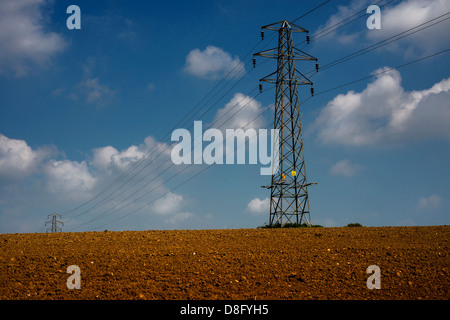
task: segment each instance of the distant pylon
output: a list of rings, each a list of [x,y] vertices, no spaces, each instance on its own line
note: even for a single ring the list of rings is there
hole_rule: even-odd
[[[279,130],[279,149],[274,151],[272,156],[276,157],[275,152],[278,152],[279,166],[274,168],[270,186],[262,186],[271,190],[269,226],[279,225],[283,226],[287,223],[295,223],[311,225],[309,205],[308,186],[316,183],[307,183],[298,94],[298,85],[311,85],[311,96],[314,92],[313,83],[297,70],[295,64],[295,60],[311,60],[316,61],[316,71],[318,71],[317,59],[293,46],[292,33],[297,32],[303,32],[307,34],[306,39],[309,44],[309,36],[307,30],[287,21],[282,21],[262,27],[261,35],[264,36],[264,29],[278,31],[278,47],[254,54],[254,56],[258,56],[277,59],[277,70],[264,78],[260,79],[260,89],[262,90],[261,81],[272,83],[276,84],[274,128]]]
[[[44,224],[46,225],[51,223],[51,227],[47,228],[46,232],[62,232],[62,229],[58,227],[58,224],[60,224],[64,225],[62,221],[57,220],[58,216],[61,220],[61,215],[55,213],[53,214],[48,215],[48,220],[51,216],[52,217],[52,221],[48,221]]]

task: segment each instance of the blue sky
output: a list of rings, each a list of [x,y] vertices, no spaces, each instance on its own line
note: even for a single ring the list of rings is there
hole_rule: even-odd
[[[224,228],[256,227],[268,222],[268,190],[259,187],[270,183],[270,177],[259,175],[260,165],[212,165],[199,174],[207,165],[173,166],[170,155],[170,134],[175,128],[189,128],[195,119],[210,125],[226,111],[233,111],[247,103],[225,126],[233,129],[253,119],[265,109],[270,109],[245,128],[269,128],[273,120],[274,89],[256,96],[259,79],[276,70],[275,62],[257,58],[258,66],[253,70],[251,54],[277,46],[276,37],[266,30],[264,41],[260,41],[260,27],[277,21],[296,19],[323,2],[309,1],[8,1],[0,3],[0,233],[43,231],[48,214],[61,213],[65,231]],[[448,1],[399,0],[395,1],[344,1],[332,0],[294,23],[310,31],[312,42],[302,49],[317,58],[321,67],[387,39],[395,41],[312,75],[316,95],[301,105],[304,145],[308,180],[319,183],[309,189],[312,224],[342,226],[354,221],[368,226],[449,224],[450,182],[450,65],[449,52],[438,53],[450,48]],[[381,7],[381,30],[368,30],[366,8],[375,2]],[[66,25],[68,5],[79,5],[81,12],[81,29],[69,30]],[[133,171],[108,190],[109,185],[143,160],[149,150],[152,162],[125,184],[138,170]],[[205,96],[200,113],[175,127]],[[314,63],[302,62],[296,65],[302,73],[314,69]],[[304,34],[295,34],[293,41],[303,48]],[[300,101],[309,98],[309,88],[301,88]],[[241,70],[222,80],[235,66]],[[365,77],[369,78],[333,90],[329,90]],[[432,57],[395,69],[400,66],[428,56]]]

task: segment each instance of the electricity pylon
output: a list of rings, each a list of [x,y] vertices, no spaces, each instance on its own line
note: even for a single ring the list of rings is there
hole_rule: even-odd
[[[55,214],[48,215],[48,220],[51,216],[52,217],[52,221],[48,221],[44,224],[46,225],[51,223],[51,227],[47,228],[46,232],[62,232],[62,229],[58,227],[58,223],[64,225],[62,221],[57,220],[58,216],[61,220],[61,215],[54,213]]]
[[[301,60],[309,60],[316,61],[316,71],[318,71],[317,59],[293,46],[292,33],[307,33],[306,39],[309,44],[309,36],[307,30],[287,21],[282,21],[261,27],[261,37],[264,38],[264,29],[278,31],[278,47],[253,54],[256,56],[277,59],[277,70],[264,78],[260,79],[260,90],[262,91],[262,81],[276,84],[274,128],[279,130],[279,149],[274,151],[272,156],[275,160],[275,152],[278,152],[279,165],[273,167],[271,186],[262,186],[271,190],[269,226],[279,225],[283,227],[286,223],[294,223],[311,225],[308,192],[308,186],[316,183],[307,183],[298,94],[298,85],[310,85],[312,96],[314,92],[312,82],[296,69],[295,62]],[[253,63],[255,64],[255,57]]]

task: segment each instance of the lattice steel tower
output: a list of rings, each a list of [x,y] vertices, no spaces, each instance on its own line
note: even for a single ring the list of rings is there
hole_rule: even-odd
[[[279,130],[279,149],[273,151],[273,158],[278,151],[279,164],[278,169],[275,165],[272,173],[271,186],[263,186],[271,190],[269,226],[279,225],[283,226],[287,223],[295,223],[311,225],[308,192],[308,186],[316,183],[307,183],[299,104],[298,85],[310,85],[312,96],[313,92],[312,82],[296,69],[295,62],[299,60],[311,60],[316,61],[316,71],[318,71],[317,59],[293,46],[292,33],[306,33],[306,40],[309,44],[308,31],[288,21],[282,21],[262,27],[261,36],[264,39],[264,29],[278,31],[278,47],[254,54],[256,56],[277,59],[277,70],[264,78],[260,79],[260,88],[262,92],[262,81],[276,84],[274,128]]]
[[[60,224],[64,225],[63,222],[62,222],[57,219],[59,216],[60,220],[62,218],[61,215],[54,213],[55,214],[48,215],[48,220],[51,216],[52,217],[52,221],[48,221],[44,224],[46,225],[51,223],[51,227],[47,228],[47,230],[45,231],[49,232],[49,231],[53,233],[56,232],[62,232],[62,230],[59,226],[58,228],[58,224]]]

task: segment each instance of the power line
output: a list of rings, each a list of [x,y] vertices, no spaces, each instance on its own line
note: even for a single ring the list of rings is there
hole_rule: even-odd
[[[128,182],[132,180],[132,178],[133,178],[145,168],[148,164],[136,174],[129,179],[124,183],[124,185]],[[210,93],[214,91],[214,89],[218,87],[218,85],[224,81],[224,80],[228,75],[223,79],[222,79],[220,83],[215,86],[210,92]],[[179,123],[183,121],[195,108],[191,110]],[[212,100],[215,96],[215,95],[208,101],[208,102]],[[202,116],[208,112],[211,108],[205,112]],[[261,43],[261,41],[254,47],[254,48]],[[160,154],[162,154],[162,152],[168,148],[166,147]],[[233,70],[228,74],[230,74],[234,71],[234,67]],[[143,180],[144,179],[142,179],[138,181],[138,183]],[[326,1],[326,2],[322,4],[322,5],[328,2],[330,1]],[[129,189],[130,189],[130,187],[125,190],[125,191]],[[142,160],[146,160],[146,158],[144,159],[140,159]],[[236,83],[233,87],[237,85]],[[205,98],[201,100],[203,101],[206,97]],[[235,66],[235,67],[236,68],[238,65]],[[246,76],[248,73],[245,74],[245,75]],[[243,79],[241,77],[241,79],[239,81]],[[197,110],[197,112],[199,111],[201,110]],[[392,2],[393,0],[389,1]],[[320,7],[319,5],[317,8]],[[227,92],[228,93],[231,89]],[[104,201],[100,202],[103,203]],[[218,102],[217,100],[216,104]],[[134,186],[135,185],[131,186],[134,187]],[[244,68],[245,70],[245,65]],[[120,186],[119,189],[121,188]],[[379,2],[381,2],[380,0]],[[297,18],[296,20],[298,20]],[[237,72],[236,74],[238,74]],[[216,94],[217,96],[217,93]],[[139,164],[140,166],[140,163]],[[110,195],[111,197],[111,194]]]
[[[450,48],[429,55],[397,66],[392,68],[386,69],[377,73],[340,85],[334,87],[317,93],[316,96],[322,94],[365,80],[376,76],[393,70],[402,68],[415,63],[425,60],[450,51]],[[159,197],[133,210],[132,211],[96,228],[96,229],[110,224],[122,219],[128,216],[158,200],[162,198],[168,194],[166,193]],[[213,166],[209,165],[204,168],[200,171],[189,178],[185,181],[170,190],[174,191],[183,185],[208,169]],[[243,128],[250,124],[271,108],[271,106],[269,106],[266,108],[255,117],[242,127]],[[184,171],[189,167],[187,167],[180,172],[174,175],[169,179],[164,182],[166,182],[180,175]],[[147,194],[154,191],[158,187],[162,185],[162,182],[160,185],[153,189],[149,192],[143,195],[139,198],[134,200],[138,200]],[[312,98],[310,97],[300,102],[303,104]],[[82,225],[86,225],[87,223],[82,224],[76,227],[77,228]],[[263,90],[266,91],[272,89],[270,88]],[[256,98],[257,94],[256,96],[252,99]]]
[[[118,221],[138,211],[160,199],[161,199],[168,194],[166,193],[159,197],[141,206],[136,209],[105,224],[98,226],[93,229],[94,230],[101,228],[110,224]],[[171,189],[173,191],[177,189],[188,182],[192,180],[204,172],[212,167],[211,165],[208,165],[198,172],[196,173],[192,176]],[[264,109],[261,113],[245,124],[242,128],[246,127],[248,125],[254,121],[267,111],[270,110],[271,106],[269,106]],[[230,151],[230,153],[235,151],[238,147],[243,145],[246,143],[245,142],[240,145],[236,145],[235,149]],[[176,174],[169,179],[171,179],[180,174]],[[187,169],[189,167],[186,167],[183,171]],[[265,90],[269,90],[272,88],[269,88]],[[256,94],[259,95],[260,93]]]
[[[130,167],[123,173],[118,177],[104,189],[88,200],[77,207],[65,213],[66,215],[74,212],[86,205],[90,203],[109,190],[118,183],[133,170],[141,165],[149,156],[153,152],[154,148],[148,151],[142,158]],[[174,128],[177,128],[186,118],[190,114],[217,88],[222,84],[229,75],[233,73],[238,64],[228,73],[228,74],[208,92],[206,96],[201,99],[200,102],[183,117]],[[324,5],[331,0],[328,0],[309,11],[294,20],[297,20],[311,13]],[[256,47],[263,41],[261,40],[246,54],[243,60],[256,49]],[[163,140],[172,132],[173,130],[169,130]]]
[[[372,51],[399,40],[416,33],[424,30],[435,25],[450,19],[450,17],[441,20],[427,26],[421,28],[412,32],[405,34],[406,33],[445,16],[450,14],[450,11],[444,14],[413,27],[406,30],[395,35],[378,42],[367,47],[347,55],[341,58],[324,65],[319,69],[322,71],[359,56]],[[315,70],[311,70],[305,74],[310,74],[315,72]]]
[[[344,27],[360,19],[361,18],[366,16],[366,9],[363,9],[348,17],[343,19],[340,21],[330,26],[325,29],[318,32],[311,36],[309,43],[313,42],[320,38],[324,37],[329,34],[338,30],[339,29]],[[342,23],[359,14],[361,14],[360,16],[355,19],[343,24]],[[397,0],[390,0],[390,1],[386,3],[381,5],[380,8],[389,4]],[[269,61],[270,60],[265,60],[263,61],[258,63],[257,66],[259,66]],[[294,45],[297,46],[308,41],[304,40]],[[374,4],[380,4],[378,3],[385,1],[383,0],[380,0]],[[323,33],[327,31],[329,30],[331,30],[330,31],[324,34]],[[306,47],[307,43],[302,48]],[[322,33],[323,35],[319,37]]]
[[[416,60],[412,61],[384,71],[365,77],[331,88],[317,93],[316,95],[324,94],[325,93],[342,87],[347,86],[354,83],[359,82],[364,80],[378,75],[395,69],[401,68],[408,65],[427,59],[446,52],[450,50],[450,49],[448,49],[430,55]],[[231,119],[236,113],[240,111],[243,107],[241,107],[241,109],[237,111],[234,115],[227,120],[227,121]],[[257,116],[258,117],[268,110],[269,109],[267,109]],[[248,124],[256,119],[257,118],[255,118],[245,125],[244,127],[248,125]],[[303,103],[310,99],[311,98],[307,98],[306,100],[301,102]],[[110,210],[105,211],[102,215],[106,213],[112,209],[108,209]],[[140,199],[144,196],[142,196],[137,199],[135,199],[135,201]],[[181,172],[175,175],[176,176],[181,174],[181,173]],[[144,195],[146,195],[151,192],[148,192]],[[152,191],[156,190],[155,189],[155,188],[151,190]],[[116,211],[113,212],[117,212],[119,210],[114,210]],[[256,96],[252,99],[252,100],[256,98]],[[119,209],[123,209],[125,207],[123,207]],[[173,175],[173,177],[171,179],[175,177]],[[82,224],[85,225],[86,223]],[[129,198],[125,199],[126,200]]]
[[[78,225],[69,230],[73,230],[90,223],[102,217],[104,217],[123,209],[128,206],[134,202],[129,202],[117,210],[111,211],[111,210],[118,206],[117,205],[110,209],[105,211],[98,216],[84,223]],[[174,174],[170,178],[133,200],[136,201],[141,199],[154,191],[165,183],[180,175],[190,167],[187,166],[179,172]],[[236,114],[240,111],[257,97],[261,93],[257,93],[255,96],[250,99],[247,103],[242,106],[218,128],[222,127],[226,122],[233,118],[235,114]],[[143,208],[160,199],[167,194],[163,194],[163,195],[156,199],[132,211],[121,218],[116,219],[119,220]],[[152,179],[137,191],[138,192],[143,189],[146,185],[154,181]],[[179,184],[176,188],[172,188],[172,191],[179,187],[187,182],[187,180],[180,185]],[[247,123],[244,127],[254,121],[257,117]],[[120,204],[129,198],[124,199]],[[199,174],[205,170],[205,169],[198,173]],[[115,220],[107,224],[115,222]],[[254,91],[258,88],[256,88],[251,91]],[[169,168],[174,165],[173,163]],[[209,169],[209,166],[205,167]],[[190,181],[193,177],[188,180]]]
[[[110,184],[104,189],[91,198],[87,201],[75,208],[65,213],[67,215],[74,212],[84,206],[90,203],[96,199],[122,180],[132,171],[139,167],[143,163],[146,161],[155,149],[156,144],[152,149],[147,152],[143,157],[130,167]],[[206,96],[202,98],[200,102],[195,105],[172,129],[168,131],[162,140],[164,141],[166,139],[170,136],[172,131],[178,127],[186,118],[190,114],[201,105],[206,98],[211,95],[214,90],[225,81],[225,79],[231,75],[240,64],[236,64],[220,82],[214,87],[210,90]],[[247,53],[244,59],[263,41],[261,40]],[[211,101],[225,86],[222,87],[207,103]],[[249,74],[244,72],[244,76],[238,81],[240,81]],[[231,79],[234,79],[238,73],[235,73]],[[197,112],[202,109],[200,108]],[[245,70],[245,65],[243,67]],[[237,86],[235,84],[233,87]],[[203,105],[206,106],[206,103]]]
[[[125,172],[104,189],[93,197],[84,203],[72,210],[65,214],[71,213],[77,210],[91,202],[96,199],[122,180],[128,175],[135,169],[139,167],[149,156],[154,150],[156,145],[147,153],[147,154],[132,166]],[[236,64],[229,72],[214,88],[210,90],[207,95],[176,124],[166,135],[163,140],[178,126],[211,94],[224,80],[234,72],[236,72],[232,78],[233,79],[240,73],[235,71],[236,67],[240,64]],[[130,181],[139,173],[146,168],[149,164],[149,163],[140,170],[130,178],[117,188],[116,192],[121,189],[123,185],[124,185]],[[227,94],[246,76],[252,71],[252,69],[247,73],[245,73],[243,77],[228,90],[221,98],[221,99]],[[330,1],[326,1],[303,15],[297,19],[304,17],[325,4]],[[243,60],[245,60],[254,49],[260,44],[262,40],[261,40],[244,56]],[[205,106],[225,87],[223,86],[220,90],[215,93],[204,105]],[[94,208],[97,207],[113,194],[112,193],[95,205]],[[208,112],[218,103],[219,99],[216,103],[205,111],[202,115],[203,116]],[[75,217],[77,217],[86,213],[90,211],[93,208],[86,210]],[[202,108],[200,108],[194,115],[198,113]],[[246,65],[241,67],[245,70]],[[164,151],[167,147],[159,153],[165,152]],[[268,44],[266,40],[266,46]]]
[[[154,158],[132,176],[119,187],[115,192],[110,194],[105,198],[92,207],[77,215],[74,218],[78,217],[87,213],[93,209],[99,206],[103,203],[129,182],[147,167],[151,164],[165,152],[169,147],[169,145],[166,145],[162,151]],[[236,82],[228,91],[224,94],[211,106],[203,113],[201,117],[202,117],[208,112],[223,98],[244,78],[244,76]],[[138,182],[119,193],[119,195],[123,193],[144,179],[142,177]],[[154,171],[158,169],[163,165],[166,163],[163,163],[155,169],[144,177],[144,178],[151,174]],[[192,123],[188,128],[189,130],[192,126]],[[221,119],[225,114],[218,118]],[[245,66],[242,67],[245,68]],[[253,91],[256,89],[252,90]]]
[[[160,156],[164,153],[163,152],[169,148],[169,145],[166,145],[164,149],[154,158],[149,162],[140,170],[136,173],[123,184],[113,193],[110,194],[105,198],[92,207],[73,217],[73,219],[89,212],[99,206],[116,193],[123,186],[132,179],[144,169]],[[146,177],[166,163],[162,163],[145,176],[140,179],[140,180],[118,194],[116,197],[122,194],[142,181]],[[202,115],[202,117],[208,112],[225,96],[244,78],[244,76],[237,82],[213,105],[208,108]],[[228,110],[228,111],[215,120],[213,124],[222,119],[227,113],[232,110]],[[159,172],[161,173],[156,177],[162,176],[161,175],[170,168],[166,168],[163,172]],[[244,96],[235,106],[245,99]],[[249,94],[257,89],[255,87]],[[145,185],[147,185],[154,180],[152,180]],[[189,127],[192,127],[192,123]],[[137,191],[139,191],[143,188],[141,188]],[[240,111],[242,109],[242,108],[238,110]],[[169,165],[173,166],[174,164]]]
[[[311,36],[310,41],[310,43],[316,41],[321,38],[326,36],[331,33],[352,23],[366,16],[367,16],[366,9],[363,9],[359,11],[324,29],[318,32]],[[381,8],[397,0],[390,0],[390,1],[379,6]],[[343,23],[350,19],[358,15],[360,15],[356,18],[346,23]],[[308,41],[304,40],[300,42],[295,45],[297,46]],[[385,0],[379,0],[378,2],[374,3],[374,5],[378,5],[380,3],[384,1]],[[339,25],[341,25],[339,27],[335,27]]]
[[[147,152],[144,156],[119,177],[108,186],[92,198],[76,208],[70,211],[69,213],[72,213],[77,210],[91,202],[97,198],[122,180],[125,176],[129,175],[132,171],[140,166],[146,160],[147,160],[154,150],[155,150],[156,144],[152,149]],[[203,116],[208,112],[222,99],[244,78],[254,69],[252,69],[248,72],[244,72],[244,75],[223,95],[211,106],[201,115]],[[160,155],[170,146],[166,146],[159,154],[142,168],[135,174],[130,178],[121,184],[114,193],[121,189],[124,185],[130,181],[139,173],[143,170],[155,160]],[[99,206],[105,199],[109,198],[113,194],[109,194],[109,195],[91,208],[84,211],[73,218],[77,217],[89,212],[94,208]],[[163,139],[163,140],[170,135],[173,130],[186,118],[186,116],[181,120],[169,131]],[[208,101],[204,104],[203,109],[222,89],[226,86],[222,86],[222,88]],[[225,77],[221,82],[232,73],[239,64],[237,64]],[[250,64],[250,61],[240,67],[245,71],[245,67]],[[232,79],[239,75],[240,71],[236,72]],[[252,50],[258,46],[261,42],[261,41],[251,49]],[[189,114],[197,107],[201,104],[199,103],[196,107],[189,112]],[[244,58],[245,58],[252,52],[250,51]],[[201,108],[195,113],[197,113],[203,108]],[[211,90],[208,95],[213,91]],[[191,124],[189,128],[193,125]],[[217,86],[213,88],[217,88]],[[190,118],[192,119],[192,115]]]
[[[100,216],[102,216],[122,203],[130,198],[131,196],[136,195],[136,193],[140,191],[146,186],[152,182],[158,177],[160,176],[170,168],[174,166],[173,162],[165,170],[159,173],[156,177],[149,181],[144,185],[118,204],[117,203],[114,207],[107,210],[100,214]],[[217,128],[221,127],[227,122],[231,119],[246,106],[252,101],[256,98],[257,94],[256,96],[250,99],[247,103],[242,106],[230,117]],[[215,120],[211,126],[215,123],[220,120],[227,114],[243,101],[248,96],[244,96],[241,100],[237,102],[234,106],[220,117]],[[150,173],[140,179],[138,183],[141,181],[150,174]],[[159,167],[153,170],[152,172],[159,168],[160,167],[166,163],[162,163]],[[255,91],[258,88],[254,88],[249,94],[250,94]],[[119,209],[119,210],[122,209],[130,204],[130,202],[123,207]],[[119,194],[121,194],[127,190],[124,190],[124,191]],[[141,199],[140,198],[133,200],[135,201],[139,199]],[[137,183],[134,185],[133,186],[137,185]],[[126,189],[128,190],[130,187]],[[148,194],[149,192],[145,193]]]
[[[300,16],[293,20],[291,20],[291,22],[295,22],[300,19],[308,15],[318,9],[326,4],[332,0],[328,0],[326,1],[325,1],[319,5],[310,10],[304,14]]]
[[[148,157],[144,157],[138,161],[135,166],[130,167],[128,170],[112,183],[112,184],[89,201],[86,204],[90,202],[96,198],[98,196],[102,194],[106,191],[110,189],[110,187],[119,181],[130,172],[141,165]],[[185,116],[179,123],[183,121],[196,107],[200,105],[200,103],[204,101],[206,97],[216,89],[234,70],[234,67],[229,73],[201,100],[199,104],[186,115]],[[330,1],[325,1],[325,2],[316,7],[303,15],[292,21],[295,21],[303,17],[324,5]],[[128,182],[132,180],[137,174],[133,176],[124,183],[124,185]],[[258,42],[251,51],[261,43],[262,42]],[[84,204],[73,210],[73,211],[83,206]],[[154,148],[147,153],[149,154],[152,152]],[[142,171],[146,166],[145,167],[138,172],[138,173]],[[212,100],[212,98],[208,101],[208,102]],[[389,1],[392,2],[393,0]],[[215,96],[214,94],[213,99]],[[378,3],[382,1],[377,2]],[[237,64],[235,67],[236,68]],[[120,186],[119,189],[121,188]]]
[[[397,66],[396,67],[388,68],[384,70],[365,77],[346,83],[326,90],[319,92],[314,95],[318,95],[326,93],[355,83],[374,77],[387,72],[402,68],[409,65],[425,60],[444,53],[450,51],[450,48],[443,50],[429,55]]]

